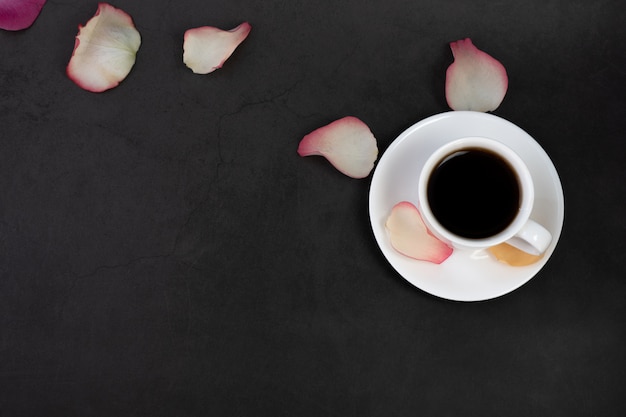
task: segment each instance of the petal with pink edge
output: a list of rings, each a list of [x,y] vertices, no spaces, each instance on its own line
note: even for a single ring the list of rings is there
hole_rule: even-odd
[[[251,30],[251,26],[247,21],[232,29],[227,31],[214,27],[207,26],[190,29],[185,32],[183,46],[183,61],[187,67],[197,74],[207,74],[221,68],[226,60],[230,57],[235,50],[247,37]]]
[[[0,28],[5,30],[14,31],[25,29],[32,25],[39,15],[41,10],[46,2],[46,0],[0,0]]]
[[[352,178],[364,178],[370,174],[378,155],[377,141],[367,125],[358,118],[351,116],[347,116],[315,130],[304,137],[301,141],[298,148],[298,154],[301,156],[322,155],[339,171]]]
[[[452,253],[453,249],[443,242],[432,235],[427,229],[417,208],[410,202],[404,201],[397,204],[393,207],[385,225],[389,235],[391,245],[395,250],[404,255],[415,259],[439,264],[446,260]]]
[[[454,110],[469,110],[486,112],[495,110],[502,103],[508,87],[508,77],[504,66],[497,60],[474,46],[470,38],[449,43],[455,61],[448,68],[446,74],[445,92],[448,105]]]
[[[76,38],[74,51],[67,67],[67,74],[79,87],[92,92],[101,92],[117,86],[129,73],[135,62],[137,52],[141,44],[141,37],[134,25],[132,18],[125,12],[106,3],[99,3],[96,14],[89,20],[85,26],[79,26],[79,32]]]

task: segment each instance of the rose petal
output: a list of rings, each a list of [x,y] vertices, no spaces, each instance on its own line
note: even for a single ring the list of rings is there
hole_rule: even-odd
[[[128,74],[135,63],[136,55],[141,43],[141,37],[135,27],[131,17],[125,12],[106,3],[99,3],[97,12],[87,23],[84,27],[79,25],[79,32],[76,38],[74,51],[67,67],[67,74],[79,87],[92,92],[101,92],[117,86]]]
[[[388,231],[391,245],[395,250],[404,255],[416,259],[431,262],[439,264],[446,260],[452,253],[453,249],[440,240],[433,236],[427,229],[417,208],[409,202],[404,201],[395,205],[386,221],[385,226]]]
[[[315,130],[304,137],[301,141],[298,148],[298,154],[303,157],[313,155],[322,155],[338,170],[348,176],[355,178],[364,178],[370,174],[378,155],[377,141],[367,125],[356,117],[348,116]]]
[[[508,78],[504,66],[497,60],[474,46],[470,38],[449,43],[455,60],[447,69],[445,89],[447,104],[454,110],[469,110],[486,112],[495,110],[503,100],[508,87]]]
[[[235,28],[227,31],[208,26],[200,27],[187,30],[184,35],[183,51],[183,61],[194,73],[201,74],[206,74],[214,71],[222,67],[223,63],[231,56],[234,51],[246,38],[251,30],[251,26],[248,22],[244,22]]]
[[[31,26],[38,16],[46,1],[47,0],[0,0],[0,28],[6,30],[15,31],[25,29]]]
[[[543,255],[533,255],[516,248],[506,243],[504,243],[491,247],[488,249],[496,259],[511,266],[524,266],[532,264],[542,259]]]

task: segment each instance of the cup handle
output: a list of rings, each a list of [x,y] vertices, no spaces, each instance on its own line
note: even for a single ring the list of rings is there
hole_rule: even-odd
[[[506,242],[507,243],[523,251],[533,255],[540,255],[545,252],[552,239],[552,236],[550,232],[538,223],[529,219],[522,229],[513,237]]]

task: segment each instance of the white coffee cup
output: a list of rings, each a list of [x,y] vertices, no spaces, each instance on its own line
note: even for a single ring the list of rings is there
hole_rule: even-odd
[[[460,249],[483,249],[503,243],[509,244],[525,252],[536,255],[542,254],[550,244],[552,237],[548,230],[530,218],[534,201],[534,188],[531,175],[525,163],[512,149],[497,140],[481,137],[465,137],[447,143],[434,151],[428,158],[421,172],[418,187],[419,210],[426,225],[435,236],[454,247]],[[517,211],[512,213],[512,220],[500,230],[487,236],[473,237],[464,236],[458,232],[454,232],[445,227],[434,213],[429,200],[428,188],[434,171],[450,158],[469,151],[483,151],[496,156],[499,160],[504,161],[517,180],[517,188],[519,195],[517,206]],[[460,204],[457,210],[465,210]],[[480,181],[474,187],[481,187]],[[472,175],[471,171],[463,175]]]

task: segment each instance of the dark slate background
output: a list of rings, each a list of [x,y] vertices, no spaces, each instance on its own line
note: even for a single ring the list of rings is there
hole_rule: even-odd
[[[96,1],[50,0],[31,29],[0,33],[0,416],[626,416],[626,287],[625,260],[626,9],[622,1],[542,0],[509,1],[423,0],[318,1],[252,0],[121,0],[111,3],[131,14],[143,38],[134,69],[119,87],[98,95],[81,90],[64,75],[79,24],[84,24],[97,9]],[[364,120],[376,135],[381,154],[401,131],[424,117],[448,110],[444,94],[445,69],[453,60],[447,43],[466,37],[505,64],[511,81],[507,96],[495,113],[517,124],[536,138],[553,160],[563,182],[567,215],[560,244],[545,268],[523,288],[488,302],[460,303],[435,298],[408,284],[389,266],[376,245],[369,226],[367,202],[370,177],[359,181],[343,176],[322,158],[300,158],[296,152],[299,140],[310,131],[340,117],[351,114]],[[187,28],[208,25],[229,29],[246,20],[253,32],[219,71],[205,76],[195,75],[182,64],[182,35]]]

